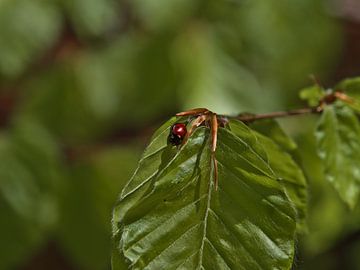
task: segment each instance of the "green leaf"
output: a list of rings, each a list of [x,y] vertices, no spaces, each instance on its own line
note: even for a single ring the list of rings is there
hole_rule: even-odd
[[[270,138],[286,151],[291,152],[295,151],[297,149],[297,145],[286,133],[279,124],[278,122],[272,119],[262,119],[264,120],[259,120],[255,121],[252,123],[250,123],[250,127],[260,133]]]
[[[322,163],[316,152],[316,137],[304,130],[298,136],[299,152],[305,172],[309,180],[309,187],[313,196],[310,197],[310,204],[308,218],[309,229],[311,233],[304,235],[301,240],[302,251],[306,254],[305,263],[303,269],[308,269],[313,263],[315,258],[318,258],[320,263],[325,261],[322,255],[338,244],[339,239],[343,239],[360,228],[360,209],[359,204],[354,210],[349,212],[349,208],[341,199],[337,192],[325,179]]]
[[[335,90],[339,90],[344,91],[351,96],[360,100],[360,77],[356,77],[354,78],[342,80],[335,88]]]
[[[341,198],[352,208],[354,208],[358,199],[360,191],[360,173],[359,169],[360,159],[360,126],[357,118],[351,109],[345,106],[339,104],[332,106],[327,106],[324,110],[316,131],[316,135],[318,146],[318,153],[324,164],[326,179],[333,185],[340,195]]]
[[[353,103],[345,103],[349,106],[355,110],[355,111],[360,112],[360,77],[356,77],[356,78],[347,79],[340,82],[335,88],[337,90],[343,91],[352,98],[354,99]]]
[[[321,100],[325,95],[325,90],[321,87],[317,85],[315,85],[301,90],[300,93],[300,98],[308,102],[309,106],[317,106]]]
[[[268,120],[255,121],[257,122],[250,125],[251,127],[261,133],[261,134],[256,133],[257,138],[262,146],[268,154],[270,168],[271,167],[282,182],[289,197],[296,207],[297,213],[297,226],[298,232],[307,232],[307,222],[306,224],[308,197],[307,184],[306,179],[302,170],[292,157],[288,152],[294,152],[297,148],[296,144],[285,132],[275,120],[270,119]]]
[[[254,135],[245,130],[236,135],[227,129],[219,128],[216,156],[219,168],[219,186],[217,192],[214,188],[213,171],[211,159],[209,132],[205,127],[198,128],[183,147],[178,150],[174,147],[166,145],[166,137],[172,120],[161,128],[145,152],[134,175],[123,191],[119,201],[114,210],[113,222],[116,250],[120,255],[114,260],[124,257],[130,269],[286,269],[290,269],[294,253],[295,211],[282,186],[275,177],[271,169],[259,153],[257,148],[247,143],[247,139]]]

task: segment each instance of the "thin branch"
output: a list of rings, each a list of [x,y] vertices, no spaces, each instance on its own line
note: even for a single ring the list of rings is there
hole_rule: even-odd
[[[311,107],[298,109],[287,111],[281,111],[262,114],[241,114],[237,116],[228,116],[225,118],[235,119],[239,120],[243,122],[252,122],[258,120],[276,118],[280,118],[284,117],[301,115],[310,114],[314,114],[321,113],[323,109],[319,106],[317,107]]]
[[[220,116],[221,120],[225,121],[228,119],[236,119],[246,123],[252,122],[257,120],[277,118],[281,118],[291,116],[295,116],[309,114],[317,114],[321,113],[326,105],[330,105],[334,103],[338,100],[340,100],[348,104],[352,104],[356,101],[341,91],[335,91],[324,96],[320,102],[318,106],[313,107],[309,107],[298,109],[286,111],[282,111],[260,114],[252,114],[246,113],[235,116],[228,116],[222,115]]]

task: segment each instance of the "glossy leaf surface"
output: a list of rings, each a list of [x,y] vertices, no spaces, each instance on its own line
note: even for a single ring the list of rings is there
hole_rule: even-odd
[[[124,262],[131,269],[288,269],[292,266],[294,250],[294,234],[296,226],[296,216],[292,204],[269,164],[264,158],[268,153],[263,152],[263,148],[256,144],[248,144],[255,136],[244,124],[237,123],[242,129],[235,132],[220,127],[216,156],[219,168],[219,188],[215,190],[213,182],[213,170],[211,164],[208,129],[203,127],[197,129],[182,148],[177,149],[166,144],[168,129],[174,118],[157,132],[144,154],[134,175],[125,188],[115,209],[113,219],[116,257],[114,269],[122,269],[119,265]]]

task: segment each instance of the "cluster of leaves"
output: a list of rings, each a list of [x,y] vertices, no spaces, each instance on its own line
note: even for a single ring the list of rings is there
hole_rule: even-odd
[[[145,151],[134,174],[123,190],[113,215],[113,232],[115,242],[113,260],[113,269],[156,269],[160,268],[173,269],[291,269],[294,257],[294,241],[297,234],[306,232],[306,225],[308,193],[306,180],[302,170],[292,157],[297,150],[295,142],[289,138],[275,120],[261,120],[248,126],[238,120],[230,120],[224,127],[219,127],[217,148],[215,154],[218,165],[219,187],[215,189],[210,147],[209,128],[205,127],[197,128],[182,147],[177,148],[167,142],[167,136],[171,125],[184,119],[172,118],[157,130]],[[301,96],[322,109],[316,132],[318,154],[324,165],[326,179],[332,184],[341,197],[352,209],[360,196],[360,125],[357,117],[360,88],[360,79],[345,80],[333,89],[326,91],[317,85],[302,91]],[[346,93],[346,100],[336,99],[330,102],[323,102],[335,93],[342,93],[340,89]]]
[[[319,156],[324,163],[325,174],[326,178],[335,188],[343,200],[348,204],[350,208],[354,208],[358,200],[360,193],[360,171],[358,165],[360,161],[360,126],[357,115],[360,111],[359,101],[360,103],[360,82],[359,78],[345,80],[340,83],[333,89],[326,90],[319,86],[315,86],[302,91],[301,96],[308,101],[310,105],[317,104],[329,93],[336,91],[340,94],[343,90],[349,97],[345,100],[339,100],[330,106],[325,106],[316,129],[316,135]]]
[[[309,192],[308,223],[309,233],[300,238],[301,251],[308,260],[304,262],[303,269],[317,269],[322,268],[333,269],[344,268],[353,269],[359,265],[358,251],[359,247],[356,241],[356,236],[360,228],[360,209],[358,199],[350,193],[357,193],[356,176],[351,174],[356,168],[351,168],[351,164],[357,167],[357,163],[352,163],[351,158],[357,158],[356,138],[344,136],[344,130],[348,131],[350,136],[357,136],[358,124],[354,121],[351,125],[354,114],[358,119],[358,111],[355,106],[359,99],[359,78],[345,80],[332,89],[344,92],[354,98],[351,103],[345,104],[339,101],[326,109],[335,112],[330,119],[316,116],[297,121],[302,130],[296,131],[296,140],[299,146],[299,156],[305,173],[309,181]],[[326,94],[332,91],[316,86],[304,90],[301,96],[305,98],[313,105]],[[324,153],[322,143],[326,139],[317,135],[324,133],[324,129],[333,131],[332,143]],[[344,172],[344,168],[337,166],[330,169],[328,164],[338,157],[341,162],[347,159],[350,163],[340,163],[350,171]],[[343,111],[347,112],[345,122],[340,122],[341,116]],[[316,137],[308,131],[312,129],[316,131]],[[334,131],[333,123],[337,123]],[[335,178],[331,176],[338,172]],[[353,185],[353,192],[349,189]],[[326,181],[324,179],[330,180],[330,184]],[[347,197],[346,192],[350,192]]]

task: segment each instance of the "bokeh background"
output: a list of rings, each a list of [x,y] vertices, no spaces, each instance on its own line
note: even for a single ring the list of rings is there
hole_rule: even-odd
[[[329,86],[342,78],[360,74],[360,4],[359,0],[143,0],[0,0],[0,270],[63,269],[110,270],[111,238],[111,210],[119,192],[130,176],[147,141],[156,127],[176,112],[188,108],[205,106],[219,113],[264,112],[305,106],[297,97],[298,90],[312,83],[311,75],[324,85]],[[300,148],[298,158],[305,168],[310,184],[309,215],[309,233],[298,238],[295,269],[360,269],[360,209],[350,212],[323,178],[322,169],[316,156],[312,134],[314,117],[299,117],[282,121],[283,126],[298,141]]]

